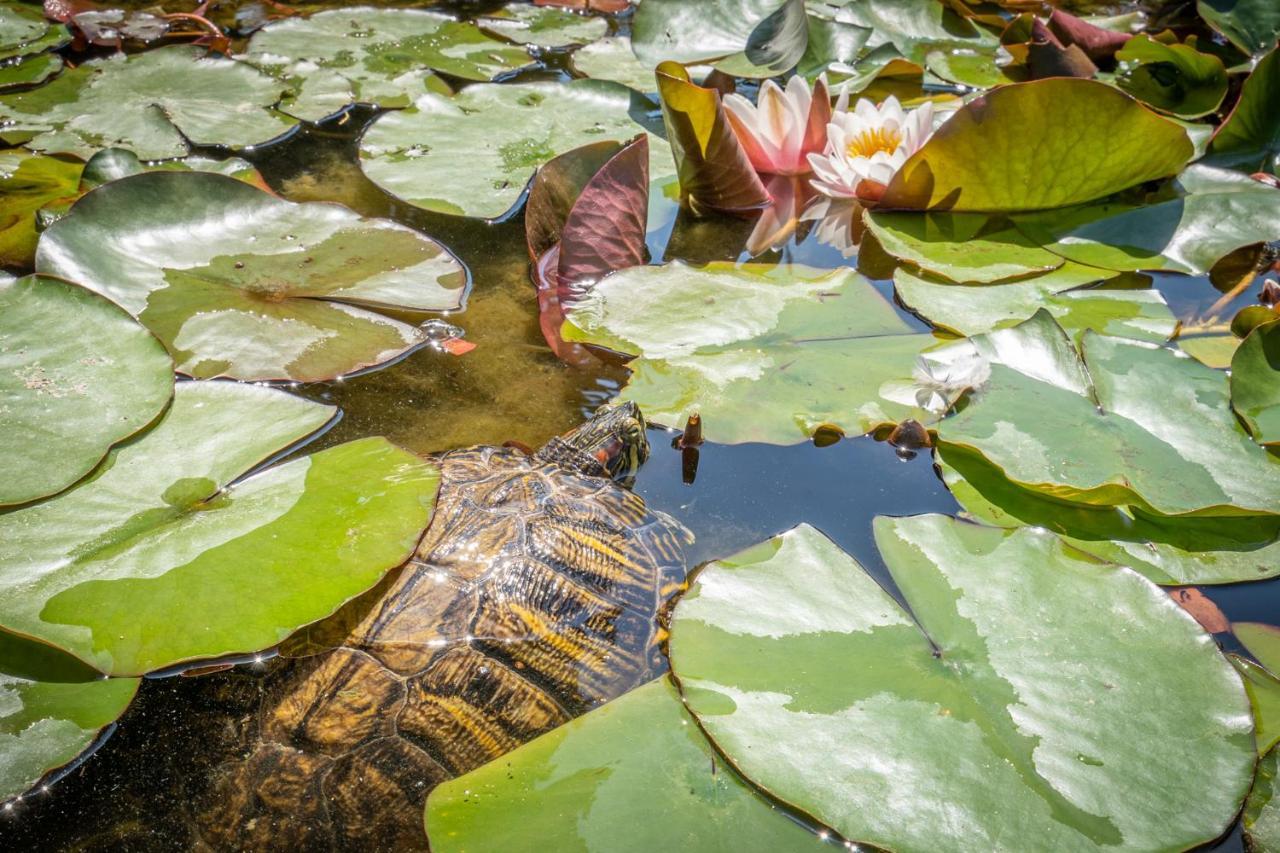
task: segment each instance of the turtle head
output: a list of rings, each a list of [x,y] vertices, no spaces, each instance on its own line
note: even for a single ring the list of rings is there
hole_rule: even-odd
[[[625,484],[633,482],[638,469],[648,459],[649,449],[644,418],[634,402],[626,402],[618,405],[602,408],[588,421],[561,437],[558,443],[571,449],[581,461],[586,473],[602,474]]]

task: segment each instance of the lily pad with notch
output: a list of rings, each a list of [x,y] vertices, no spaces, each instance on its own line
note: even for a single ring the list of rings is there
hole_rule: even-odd
[[[540,47],[561,48],[578,45],[587,45],[605,36],[609,28],[607,20],[602,17],[586,15],[563,9],[533,6],[522,3],[509,3],[499,9],[476,19],[476,24],[482,31],[518,44],[528,44]]]
[[[114,181],[88,194],[42,235],[35,264],[40,271],[73,279],[119,303],[155,332],[174,356],[178,371],[199,378],[225,376],[249,380],[322,381],[387,362],[426,342],[423,330],[370,309],[380,308],[416,312],[453,310],[461,306],[469,280],[464,267],[444,247],[418,232],[388,221],[364,218],[342,206],[326,203],[291,203],[229,177],[205,173],[154,172]]]
[[[694,411],[702,412],[706,440],[726,443],[759,442],[793,444],[807,440],[820,426],[833,427],[851,435],[908,417],[925,418],[906,389],[916,355],[936,341],[932,335],[914,331],[862,276],[850,270],[822,271],[794,265],[712,263],[698,268],[675,262],[666,265],[632,267],[604,278],[577,302],[562,330],[563,339],[596,346],[632,357],[630,378],[620,397],[637,402],[651,421],[677,428]]]
[[[173,392],[173,363],[162,344],[128,313],[99,294],[63,280],[36,275],[0,283],[0,409],[5,426],[0,432],[0,460],[5,474],[0,480],[0,506],[24,503],[57,493],[89,473],[115,444],[144,429],[167,407]]]
[[[475,25],[431,10],[354,7],[319,12],[308,17],[291,16],[269,24],[253,35],[241,60],[288,83],[291,91],[280,106],[287,114],[315,122],[353,103],[367,103],[388,108],[405,108],[426,92],[449,94],[449,86],[430,72],[437,72],[468,81],[488,81],[534,64],[526,50],[489,37]]]
[[[1135,573],[1075,552],[1048,532],[983,527],[931,515],[875,519],[876,543],[903,601],[891,598],[859,564],[807,524],[704,568],[674,610],[670,643],[672,666],[687,704],[718,749],[749,782],[837,831],[845,839],[886,849],[1001,848],[1010,839],[1032,839],[1052,850],[1096,850],[1098,845],[1184,849],[1213,840],[1231,825],[1250,786],[1255,758],[1252,717],[1241,681],[1208,634],[1162,590]]]
[[[261,470],[261,465],[326,426],[335,410],[270,388],[230,382],[179,382],[172,406],[152,430],[113,451],[87,480],[49,500],[0,515],[0,629],[61,648],[85,663],[111,675],[136,676],[182,663],[258,651],[275,645],[299,627],[325,617],[409,558],[430,518],[439,481],[436,467],[378,437],[353,441]]]

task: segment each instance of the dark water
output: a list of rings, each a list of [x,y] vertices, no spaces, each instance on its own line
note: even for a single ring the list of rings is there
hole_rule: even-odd
[[[399,203],[368,182],[355,165],[355,139],[373,112],[355,109],[321,128],[302,129],[282,143],[254,152],[253,159],[279,193],[291,199],[339,201],[367,215],[391,218],[441,239],[469,266],[474,282],[467,308],[449,317],[478,348],[460,358],[425,347],[392,366],[341,382],[298,388],[295,392],[342,407],[344,418],[308,450],[376,433],[411,449],[422,452],[515,440],[534,447],[572,427],[612,395],[626,378],[622,368],[574,369],[559,363],[547,348],[539,330],[520,217],[495,225],[427,213]],[[212,765],[243,748],[242,724],[259,699],[260,675],[280,662],[268,661],[201,678],[148,679],[112,738],[91,758],[54,785],[0,816],[0,850],[179,850],[188,848],[191,798]],[[651,459],[640,473],[635,489],[654,507],[676,516],[697,535],[690,564],[726,555],[805,521],[824,531],[880,579],[887,579],[870,534],[874,516],[957,511],[958,507],[940,481],[927,454],[903,461],[889,445],[869,438],[846,439],[829,446],[703,445],[692,484],[668,431],[650,429]],[[1274,621],[1280,610],[1280,580],[1204,589],[1232,620]],[[738,258],[744,234],[737,224],[695,225],[673,238],[667,252],[702,260]],[[1206,280],[1168,276],[1156,282],[1180,317],[1197,318],[1223,295]],[[786,259],[826,266],[844,262],[840,255],[809,240],[783,249]],[[1251,298],[1254,286],[1218,312],[1225,316]],[[1241,850],[1238,828],[1218,845],[1223,850]],[[882,293],[892,294],[888,281],[877,281]]]

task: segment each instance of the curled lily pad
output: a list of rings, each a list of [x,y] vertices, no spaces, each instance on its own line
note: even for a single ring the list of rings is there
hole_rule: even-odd
[[[259,650],[276,644],[297,628],[329,615],[409,557],[429,520],[439,479],[435,467],[377,437],[353,441],[246,476],[247,472],[326,425],[334,410],[269,388],[225,382],[180,382],[172,407],[152,430],[112,453],[89,479],[52,499],[0,515],[0,628],[60,647],[100,670],[114,675],[137,675],[188,661]]]
[[[1172,196],[1150,204],[1106,203],[1016,217],[1018,228],[1051,251],[1079,263],[1112,270],[1162,270],[1204,275],[1216,262],[1238,248],[1280,238],[1280,190],[1236,172],[1196,164],[1179,175]]]
[[[1135,573],[1077,554],[1048,532],[980,527],[942,516],[875,519],[876,542],[905,603],[893,600],[854,560],[814,529],[804,525],[703,569],[675,610],[671,627],[671,662],[689,707],[718,748],[749,781],[838,831],[844,838],[888,849],[996,849],[1030,839],[1051,850],[1096,850],[1100,845],[1141,849],[1185,849],[1214,839],[1231,824],[1248,790],[1253,768],[1252,719],[1241,682],[1209,636],[1159,588]]]
[[[383,307],[417,311],[451,310],[461,306],[468,278],[460,263],[440,245],[417,232],[385,220],[366,219],[339,205],[289,202],[230,178],[215,174],[155,172],[114,181],[90,193],[41,236],[36,268],[77,281],[122,305],[159,336],[173,355],[179,371],[200,378],[324,380],[385,362],[426,341],[422,330],[367,309]]]
[[[824,272],[799,266],[715,263],[695,268],[677,262],[662,266],[644,266],[622,271],[601,280],[580,300],[562,330],[564,339],[598,346],[636,357],[628,364],[632,372],[621,398],[636,401],[651,421],[676,427],[695,411],[702,414],[706,439],[723,443],[760,442],[791,444],[807,440],[819,426],[831,425],[851,434],[862,434],[883,423],[923,416],[911,401],[898,393],[900,378],[910,376],[916,354],[935,341],[930,335],[914,332],[864,278],[850,270]]]
[[[1197,0],[1197,11],[1206,22],[1247,54],[1258,54],[1274,48],[1280,35],[1280,6],[1269,0]]]
[[[1226,377],[1183,353],[1148,343],[1084,332],[1078,349],[1046,311],[1018,326],[979,336],[930,353],[929,358],[944,363],[957,359],[981,358],[991,366],[990,382],[964,409],[937,424],[938,446],[945,461],[953,455],[978,454],[1013,482],[1064,501],[1107,507],[1132,505],[1161,515],[1240,516],[1280,516],[1280,460],[1255,443],[1231,412]]]
[[[5,426],[0,432],[0,458],[6,475],[0,479],[0,505],[23,503],[59,492],[95,468],[112,445],[143,429],[167,406],[173,391],[172,362],[161,343],[125,311],[97,293],[67,282],[42,276],[30,276],[0,285],[0,408]]]
[[[308,17],[289,17],[267,25],[255,33],[241,59],[289,83],[292,90],[281,106],[286,112],[303,119],[318,120],[358,101],[385,107],[406,107],[427,91],[449,92],[429,71],[436,71],[467,80],[488,81],[533,63],[527,51],[490,38],[473,24],[430,10],[353,7],[320,12]]]
[[[881,204],[887,208],[969,211],[1021,211],[1060,207],[1097,199],[1144,182],[1174,174],[1192,157],[1193,147],[1182,128],[1158,116],[1127,95],[1106,84],[1089,80],[1056,78],[999,87],[964,105],[901,167],[888,186]],[[1067,124],[1076,129],[1069,135],[1060,131]]]
[[[104,679],[100,673],[51,648],[0,630],[0,803],[20,795],[73,761],[100,740],[132,701],[141,680],[134,678]]]
[[[1051,281],[1043,282],[1036,278],[1011,283],[969,287],[932,281],[899,269],[894,274],[895,289],[901,301],[935,326],[962,336],[970,336],[1016,325],[1043,308],[1049,312],[1065,330],[1074,334],[1089,329],[1105,334],[1157,342],[1169,340],[1179,325],[1159,291],[1151,289],[1063,289]]]
[[[564,47],[589,44],[604,36],[608,30],[608,23],[604,18],[584,15],[561,9],[532,6],[521,3],[509,3],[497,11],[478,18],[476,24],[481,30],[519,44],[530,44],[542,47]]]
[[[1235,168],[1250,172],[1263,170],[1273,172],[1280,171],[1280,112],[1273,107],[1280,101],[1280,48],[1270,52],[1259,61],[1244,84],[1238,101],[1230,114],[1214,135],[1209,146],[1207,161],[1214,165]]]
[[[531,841],[548,849],[605,853],[663,850],[731,851],[735,850],[812,851],[821,849],[814,835],[767,803],[720,761],[684,709],[675,688],[664,678],[650,683],[604,705],[477,770],[435,788],[428,799],[425,822],[432,850],[439,852],[527,849]]]
[[[1246,804],[1243,816],[1244,833],[1249,840],[1249,850],[1255,853],[1273,853],[1280,850],[1280,749],[1273,749],[1259,764],[1254,787]]]
[[[419,207],[450,214],[490,218],[501,217],[516,204],[535,169],[558,154],[591,142],[629,139],[644,129],[633,116],[643,117],[653,107],[626,87],[603,81],[581,80],[563,84],[544,83],[470,86],[451,99],[429,94],[419,99],[411,109],[385,114],[373,123],[361,139],[361,168],[374,182],[393,195]],[[668,168],[652,170],[656,175],[670,173]],[[665,146],[654,146],[666,160]]]
[[[969,517],[1001,527],[1037,526],[1057,533],[1076,550],[1134,569],[1156,583],[1170,585],[1238,583],[1280,576],[1280,517],[1201,518],[1169,517],[1148,513],[1133,507],[1102,507],[1064,503],[1053,496],[1009,481],[999,469],[976,456],[951,451],[938,464],[947,486]]]
[[[1145,35],[1139,35],[1131,39],[1115,55],[1121,65],[1115,81],[1120,88],[1159,110],[1185,118],[1197,118],[1214,112],[1221,104],[1228,90],[1227,68],[1217,56],[1202,53],[1185,44],[1167,44]]]
[[[271,108],[285,92],[285,85],[241,62],[208,56],[199,47],[171,45],[128,56],[122,54],[88,61],[34,90],[0,96],[0,137],[43,153],[72,153],[86,158],[101,148],[124,146],[145,160],[186,156],[189,144],[239,146],[266,142],[289,130],[293,121]]]
[[[1264,667],[1237,655],[1231,655],[1232,661],[1241,675],[1253,709],[1256,726],[1256,741],[1259,752],[1263,754],[1280,742],[1280,679]]]
[[[1266,445],[1280,444],[1280,320],[1261,325],[1251,331],[1237,349],[1231,361],[1231,378],[1230,383],[1232,404],[1257,441]]]

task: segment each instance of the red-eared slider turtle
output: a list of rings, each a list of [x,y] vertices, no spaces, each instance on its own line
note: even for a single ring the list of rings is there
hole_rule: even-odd
[[[207,800],[196,808],[199,835],[213,849],[396,850],[425,847],[421,812],[429,789],[446,778],[468,771],[655,676],[662,669],[657,613],[684,582],[688,531],[618,483],[631,478],[648,453],[643,420],[633,404],[610,409],[531,455],[513,448],[477,447],[436,456],[443,478],[435,517],[413,560],[370,592],[288,643],[282,652],[302,659],[271,676],[253,734],[242,756],[215,770]]]

